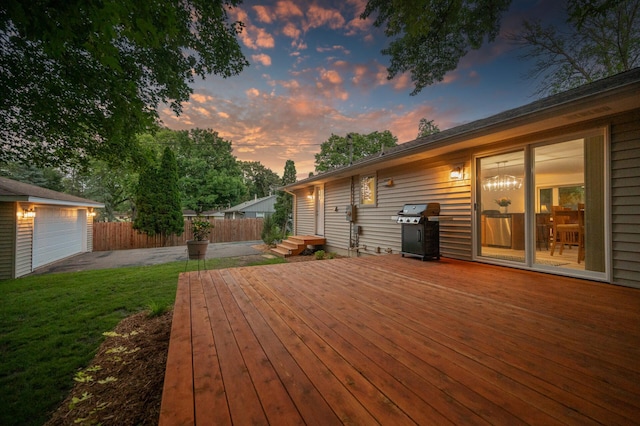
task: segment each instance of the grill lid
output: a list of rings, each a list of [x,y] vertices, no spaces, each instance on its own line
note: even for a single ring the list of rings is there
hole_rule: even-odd
[[[403,216],[435,216],[439,215],[440,211],[440,203],[429,203],[427,204],[405,204],[402,210],[398,212],[398,215]]]
[[[427,204],[406,204],[401,211],[398,212],[397,223],[416,224],[421,223],[426,217],[433,216],[438,216],[440,212],[440,203],[429,203]]]

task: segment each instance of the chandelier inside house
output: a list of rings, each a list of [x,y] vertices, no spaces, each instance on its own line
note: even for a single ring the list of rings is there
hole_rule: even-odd
[[[494,176],[483,179],[482,184],[483,190],[488,191],[500,191],[520,189],[522,186],[523,178],[519,178],[512,175],[505,174],[503,169],[503,174],[500,173],[501,163],[503,164],[502,168],[506,170],[506,161],[497,163],[498,169],[498,174]]]

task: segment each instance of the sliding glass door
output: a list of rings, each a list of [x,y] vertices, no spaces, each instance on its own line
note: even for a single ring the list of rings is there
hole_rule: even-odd
[[[478,250],[478,254],[485,257],[518,262],[525,262],[525,182],[525,156],[523,150],[500,154],[480,158],[478,162],[480,182],[478,186],[479,190],[479,198],[478,202],[480,217],[480,244]]]
[[[595,278],[606,278],[607,269],[606,196],[605,140],[602,131],[594,134],[532,144],[517,151],[499,153],[476,158],[477,177],[476,188],[477,233],[476,252],[478,258],[500,263],[506,262],[519,264],[524,267]]]
[[[604,138],[601,134],[589,137],[584,137],[533,147],[535,214],[535,242],[534,261],[536,265],[549,266],[578,271],[587,271],[604,273],[606,269],[605,236],[605,185]]]

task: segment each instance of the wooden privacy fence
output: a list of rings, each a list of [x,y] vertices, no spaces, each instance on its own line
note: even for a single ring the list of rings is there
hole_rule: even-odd
[[[93,251],[100,251],[163,247],[163,242],[159,235],[150,237],[133,229],[131,222],[94,222],[93,227]],[[247,218],[249,219],[230,219],[220,220],[208,219],[214,226],[208,239],[213,243],[260,240],[263,227],[263,219]],[[185,219],[185,230],[181,236],[174,235],[169,237],[165,246],[177,246],[186,245],[186,241],[193,239],[193,235],[190,221]]]

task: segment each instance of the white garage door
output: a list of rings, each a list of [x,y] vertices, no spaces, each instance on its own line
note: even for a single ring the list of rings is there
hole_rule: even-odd
[[[86,210],[82,210],[53,207],[37,207],[34,226],[33,247],[33,269],[84,251],[86,247]]]

